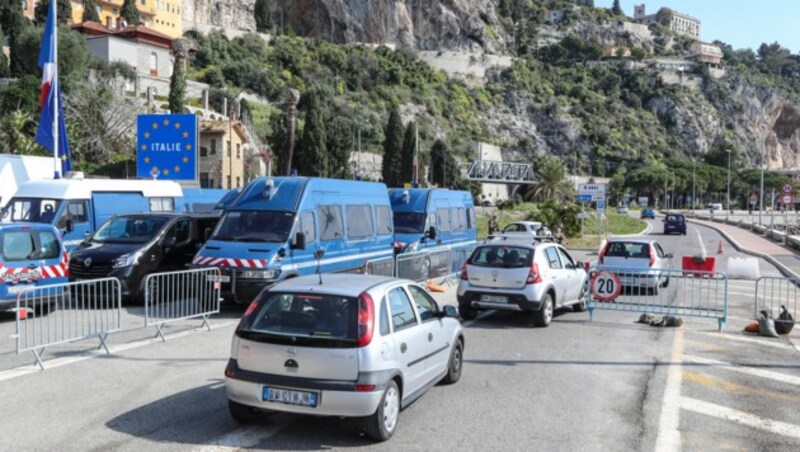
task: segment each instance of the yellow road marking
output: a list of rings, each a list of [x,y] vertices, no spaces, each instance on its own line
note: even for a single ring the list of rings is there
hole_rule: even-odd
[[[685,371],[683,374],[683,380],[687,382],[722,390],[726,392],[752,396],[765,397],[778,400],[798,401],[798,397],[776,391],[747,386],[734,382],[726,380],[705,374]]]

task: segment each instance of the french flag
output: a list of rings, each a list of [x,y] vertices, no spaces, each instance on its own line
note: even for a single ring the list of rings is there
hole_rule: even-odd
[[[51,0],[42,41],[38,63],[43,73],[43,79],[40,96],[41,115],[35,141],[53,153],[56,160],[54,177],[58,178],[63,174],[71,170],[70,150],[61,99],[61,93],[57,70],[57,38],[56,9],[57,1]]]

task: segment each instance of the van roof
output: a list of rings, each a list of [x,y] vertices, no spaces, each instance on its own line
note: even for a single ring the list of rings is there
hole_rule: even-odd
[[[365,275],[341,273],[339,274],[323,274],[322,279],[323,285],[319,284],[319,275],[311,275],[289,279],[276,285],[273,290],[280,292],[312,292],[356,297],[365,291],[375,286],[395,280],[396,279],[392,277],[373,275]]]
[[[172,181],[134,180],[106,179],[56,179],[54,180],[42,180],[28,181],[22,184],[14,196],[21,198],[83,199],[91,199],[93,192],[122,192],[141,193],[146,197],[183,197],[181,185]]]
[[[454,190],[434,188],[412,188],[408,189],[398,188],[393,188],[389,190],[390,200],[394,211],[401,212],[426,212],[429,200],[436,199],[445,199],[464,202],[473,205],[471,192]],[[406,191],[409,195],[409,203],[403,203],[401,199]]]
[[[385,197],[388,203],[387,189],[385,185],[381,183],[321,178],[291,177],[261,177],[251,182],[227,208],[231,210],[295,211],[299,208],[303,193],[326,192],[349,194],[361,202],[369,199],[376,194]],[[268,192],[272,196],[265,196]],[[268,184],[272,184],[271,189]]]

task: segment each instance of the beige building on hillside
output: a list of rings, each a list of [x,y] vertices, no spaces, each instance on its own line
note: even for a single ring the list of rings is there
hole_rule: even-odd
[[[692,42],[691,49],[692,55],[689,57],[698,62],[714,66],[720,66],[723,58],[723,51],[719,46],[699,41]]]
[[[244,171],[245,148],[248,143],[247,133],[240,120],[219,120],[213,121],[201,120],[199,126],[199,144],[200,148],[199,161],[199,176],[201,188],[218,188],[229,189],[239,187],[243,187],[246,183]]]
[[[697,39],[699,39],[701,34],[701,21],[698,19],[683,13],[666,8],[662,8],[655,14],[647,15],[645,4],[634,5],[634,21],[648,25],[653,24],[660,24],[666,26],[675,33]]]

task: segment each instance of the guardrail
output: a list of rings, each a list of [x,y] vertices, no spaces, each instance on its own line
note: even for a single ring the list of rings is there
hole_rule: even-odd
[[[447,277],[452,274],[451,268],[452,266],[452,250],[448,249],[443,249],[428,252],[429,264],[429,269],[427,279]]]
[[[780,307],[785,306],[787,310],[796,322],[800,313],[800,279],[792,278],[764,276],[756,280],[755,289],[754,319],[758,319],[759,313],[763,310],[771,314],[773,318],[777,319],[780,313]]]
[[[162,328],[168,323],[197,318],[203,318],[203,325],[210,331],[210,326],[208,322],[210,315],[220,313],[220,304],[221,274],[218,268],[209,267],[189,270],[149,274],[144,283],[145,296],[145,327],[154,326],[158,329],[156,337],[161,337],[162,341],[166,341]]]
[[[20,354],[30,351],[41,369],[45,370],[41,357],[45,348],[87,339],[98,338],[103,349],[110,354],[106,341],[108,335],[122,330],[122,308],[121,285],[117,278],[105,278],[101,279],[34,287],[21,291],[17,296],[16,343],[16,353]]]
[[[364,274],[373,275],[387,276],[391,277],[395,276],[395,256],[370,260],[365,263]]]
[[[589,294],[587,306],[591,321],[595,310],[620,311],[676,316],[710,318],[717,319],[719,331],[722,331],[727,319],[728,295],[728,281],[726,275],[718,272],[684,271],[677,269],[651,270],[636,270],[628,268],[592,267],[589,273]]]

